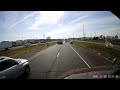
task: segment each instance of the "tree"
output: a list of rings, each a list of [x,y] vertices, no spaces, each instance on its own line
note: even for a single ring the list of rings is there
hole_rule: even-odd
[[[93,37],[93,40],[95,40],[95,37]]]
[[[105,36],[103,36],[103,39],[105,39]]]
[[[115,38],[115,40],[118,39],[118,35],[116,35]]]
[[[105,36],[101,35],[100,34],[99,39],[105,39]]]
[[[98,40],[98,37],[93,37],[93,40]]]
[[[103,39],[103,35],[101,35],[100,34],[99,39]]]

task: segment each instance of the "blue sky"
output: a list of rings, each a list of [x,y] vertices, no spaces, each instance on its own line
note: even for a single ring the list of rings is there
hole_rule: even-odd
[[[0,41],[12,41],[24,39],[36,39],[43,38],[43,34],[45,34],[46,38],[47,36],[51,36],[51,38],[70,38],[74,36],[75,37],[82,37],[83,35],[83,23],[84,25],[85,36],[95,36],[95,31],[96,33],[96,35],[115,35],[118,33],[120,36],[120,20],[115,15],[108,11],[0,11]]]

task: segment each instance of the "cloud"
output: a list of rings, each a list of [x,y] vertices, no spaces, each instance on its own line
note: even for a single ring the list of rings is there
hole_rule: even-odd
[[[60,27],[63,25],[61,24],[56,25],[59,27]]]
[[[14,11],[5,11],[0,13],[2,14],[2,15],[4,19],[5,20],[1,22],[1,27],[5,28],[3,29],[8,29],[12,24],[16,22],[16,18],[18,15],[18,13]]]
[[[35,19],[35,21],[31,27],[28,28],[31,30],[40,29],[38,28],[42,25],[46,25],[44,24],[49,25],[56,24],[60,19],[63,15],[65,13],[62,11],[40,11],[42,12],[38,12],[38,14]]]
[[[83,24],[84,23],[86,24],[90,24],[93,25],[91,24],[96,25],[100,25],[98,24],[103,25],[108,25],[112,24],[110,25],[119,23],[120,25],[120,20],[114,15],[111,16],[108,16],[95,19],[97,18],[94,18],[94,17],[88,20],[84,20]]]
[[[16,22],[12,25],[9,27],[9,29],[15,26],[20,23],[26,19],[30,17],[37,12],[34,12],[26,16],[22,19],[20,21]],[[13,18],[12,17],[12,19],[13,19]]]
[[[88,13],[86,14],[85,14],[82,16],[76,19],[71,21],[71,22],[66,25],[61,27],[61,28],[53,30],[52,31],[47,33],[49,35],[53,35],[51,36],[56,35],[65,34],[66,32],[69,33],[67,32],[72,32],[81,28],[82,28],[83,22],[84,20],[94,14],[90,14]]]
[[[84,15],[72,21],[63,27],[62,27],[58,29],[56,29],[52,31],[47,33],[49,35],[54,36],[52,37],[63,36],[61,35],[68,37],[71,35],[71,37],[73,33],[77,34],[77,33],[81,35],[82,37],[83,24],[85,24],[84,27],[85,25],[86,34],[90,36],[94,31],[103,30],[104,27],[106,28],[104,30],[106,31],[113,30],[114,28],[110,26],[109,27],[110,23],[111,25],[117,22],[118,21],[120,20],[115,16],[114,15],[110,16],[107,16],[96,19],[95,20],[93,15],[97,13],[92,14],[92,13],[90,14],[88,13]],[[106,27],[107,26],[98,26],[100,25],[102,24],[103,25],[109,25]],[[91,29],[92,31],[92,32],[90,31]],[[87,27],[87,31],[86,29]]]
[[[78,37],[79,35],[82,36],[83,36],[83,23],[84,25],[86,36],[90,36],[90,34],[94,35],[95,34],[94,32],[101,34],[103,33],[104,35],[103,31],[106,31],[108,34],[111,30],[111,32],[115,29],[112,27],[116,24],[119,24],[120,27],[120,21],[116,16],[109,13],[105,11],[106,12],[95,12],[91,11],[87,12],[88,11],[82,12],[72,12],[54,11],[37,11],[32,13],[30,12],[32,14],[28,14],[28,12],[11,12],[5,12],[5,15],[2,16],[5,16],[5,22],[4,19],[0,21],[3,22],[4,20],[4,27],[6,28],[10,27],[9,28],[12,32],[9,31],[7,32],[14,33],[12,36],[16,37],[15,35],[15,31],[20,33],[22,36],[22,32],[24,32],[23,35],[27,38],[36,37],[40,37],[40,34],[44,33],[47,37],[48,35],[54,38],[62,37],[61,38],[73,37],[73,34]],[[22,22],[23,22],[21,25],[22,27],[16,26],[17,25],[21,23]],[[108,25],[113,24],[110,26]],[[17,27],[15,28],[12,27],[16,27],[15,26]],[[33,31],[28,31],[31,30]],[[12,29],[10,28],[14,28]],[[2,28],[2,25],[1,26]],[[36,30],[37,29],[39,30]]]

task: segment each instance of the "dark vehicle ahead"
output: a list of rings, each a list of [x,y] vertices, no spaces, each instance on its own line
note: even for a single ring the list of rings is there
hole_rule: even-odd
[[[0,79],[17,79],[24,78],[24,79],[28,77],[30,72],[30,68],[29,65],[28,60],[24,59],[15,59],[7,57],[0,57]]]
[[[63,44],[63,41],[62,40],[58,40],[57,43],[58,44]]]

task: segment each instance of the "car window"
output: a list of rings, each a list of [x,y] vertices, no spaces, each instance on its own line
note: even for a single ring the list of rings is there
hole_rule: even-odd
[[[0,60],[3,60],[5,58],[0,58]]]
[[[17,62],[13,60],[10,59],[6,61],[0,63],[0,71],[2,71],[13,66],[17,64]]]

